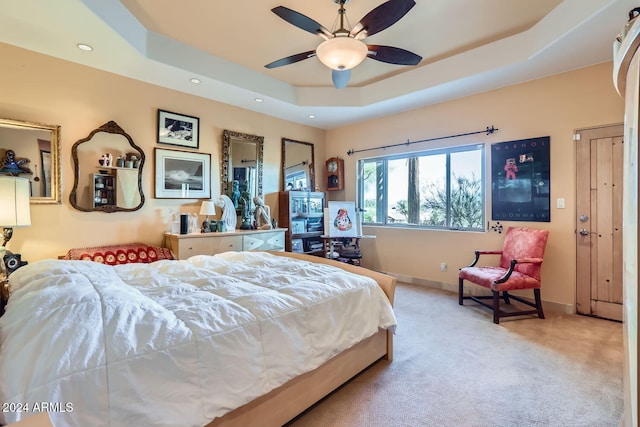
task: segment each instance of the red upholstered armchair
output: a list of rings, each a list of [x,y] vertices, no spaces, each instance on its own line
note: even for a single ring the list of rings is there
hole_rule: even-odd
[[[541,281],[540,272],[548,236],[548,230],[509,227],[506,233],[502,250],[486,251],[475,250],[475,260],[467,267],[461,268],[459,274],[459,304],[463,305],[464,299],[470,299],[492,310],[494,323],[498,324],[501,317],[537,314],[539,318],[544,318],[540,295]],[[492,295],[473,296],[463,294],[463,283],[465,279],[472,283],[492,290]],[[506,304],[510,304],[510,298],[534,308],[534,310],[515,310],[503,311],[500,307],[500,292]],[[498,267],[490,266],[476,266],[481,255],[487,254],[500,255],[500,262]],[[507,293],[511,290],[533,289],[535,303],[517,296]],[[488,299],[492,299],[492,304],[484,302]]]

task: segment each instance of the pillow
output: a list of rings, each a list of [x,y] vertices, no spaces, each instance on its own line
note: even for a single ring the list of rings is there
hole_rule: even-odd
[[[88,260],[110,265],[114,265],[132,263],[149,263],[160,260],[173,260],[174,258],[171,249],[147,245],[142,243],[133,243],[129,244],[104,246],[84,248],[74,248],[69,250],[63,259],[70,260]]]

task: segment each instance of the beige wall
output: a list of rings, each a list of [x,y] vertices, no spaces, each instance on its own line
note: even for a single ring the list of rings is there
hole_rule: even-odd
[[[200,200],[180,200],[154,199],[154,160],[153,149],[156,145],[157,109],[182,113],[200,118],[200,152],[212,153],[212,196],[217,199],[220,189],[220,170],[223,129],[265,136],[264,164],[264,185],[265,201],[273,206],[276,199],[268,194],[278,191],[280,185],[281,153],[281,137],[316,143],[316,154],[320,160],[324,158],[324,131],[282,120],[190,95],[185,94],[5,45],[0,44],[0,55],[3,59],[0,69],[0,80],[5,81],[0,98],[0,117],[61,125],[62,205],[31,205],[32,227],[15,229],[8,249],[23,254],[23,258],[29,261],[59,256],[72,247],[139,241],[160,245],[170,208],[190,213],[199,211]],[[71,147],[78,140],[87,136],[90,131],[110,120],[117,122],[144,151],[147,159],[143,172],[143,190],[147,200],[142,209],[133,213],[85,213],[73,209],[68,201],[73,182]],[[163,148],[178,148],[164,145]]]
[[[506,226],[527,226],[549,229],[550,235],[543,267],[543,300],[560,304],[571,310],[575,304],[575,152],[572,137],[575,129],[623,122],[624,104],[612,85],[612,63],[608,63],[588,68],[493,91],[430,107],[423,108],[330,131],[327,135],[326,157],[336,155],[345,158],[346,191],[329,193],[331,200],[354,200],[356,196],[354,184],[357,159],[407,151],[416,151],[445,146],[482,142],[487,144],[486,155],[487,171],[490,171],[490,144],[500,142],[549,135],[551,140],[551,223],[500,222]],[[364,227],[364,233],[377,235],[377,239],[363,241],[366,266],[420,280],[429,280],[457,286],[457,269],[472,261],[474,249],[500,248],[503,236],[494,232],[481,233]],[[345,150],[380,146],[481,130],[493,125],[500,130],[489,137],[484,134],[448,140],[423,143],[347,156]],[[487,181],[487,220],[490,220],[490,182]],[[566,209],[556,209],[556,198],[566,198]],[[440,272],[440,262],[448,263],[448,272]]]
[[[384,153],[375,151],[347,156],[345,151],[479,130],[494,124],[500,130],[491,136],[481,135],[390,149],[386,153],[482,142],[487,144],[547,135],[551,137],[552,221],[548,223],[502,223],[547,228],[551,231],[543,272],[543,300],[573,307],[575,302],[575,255],[574,240],[575,178],[573,133],[574,129],[623,122],[623,104],[611,84],[612,65],[608,63],[560,75],[345,127],[327,132],[159,87],[0,44],[0,54],[4,59],[0,74],[5,83],[0,101],[0,117],[61,125],[63,205],[32,205],[32,227],[16,230],[8,248],[32,261],[65,253],[71,247],[138,241],[159,245],[170,208],[185,212],[198,212],[199,200],[153,199],[153,149],[156,145],[156,116],[158,108],[200,117],[200,152],[212,153],[212,197],[219,195],[219,173],[223,129],[265,136],[264,193],[276,216],[274,192],[278,191],[280,183],[280,145],[282,137],[316,143],[317,183],[321,190],[325,189],[323,167],[326,158],[336,155],[345,159],[346,190],[328,193],[332,200],[355,200],[355,165],[357,159]],[[109,120],[115,120],[145,152],[147,160],[143,174],[143,189],[147,198],[144,207],[136,213],[84,213],[72,209],[67,200],[74,180],[70,152],[73,143]],[[470,262],[474,248],[499,248],[503,236],[493,232],[479,233],[375,228],[369,227],[363,231],[378,237],[364,242],[366,266],[419,280],[429,280],[454,285],[457,281],[457,268]],[[555,209],[555,199],[566,198],[566,209]],[[440,262],[448,263],[448,272],[440,272]],[[487,166],[490,162],[490,152],[487,148]]]

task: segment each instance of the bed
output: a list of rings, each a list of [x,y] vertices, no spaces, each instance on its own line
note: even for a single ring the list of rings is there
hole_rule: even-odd
[[[0,402],[32,405],[31,411],[0,411],[0,424],[18,421],[32,414],[34,404],[47,403],[54,426],[136,425],[189,426],[281,426],[379,358],[392,359],[392,333],[396,323],[392,308],[395,280],[388,276],[346,264],[300,254],[261,252],[229,252],[213,256],[197,256],[184,261],[164,259],[149,263],[118,263],[114,265],[72,260],[44,260],[25,266],[11,275],[12,294],[0,323]]]

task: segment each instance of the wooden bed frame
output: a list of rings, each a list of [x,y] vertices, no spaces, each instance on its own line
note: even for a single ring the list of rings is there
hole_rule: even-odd
[[[291,420],[375,362],[383,358],[389,362],[393,360],[393,334],[385,330],[380,330],[375,334],[337,355],[319,367],[289,381],[280,387],[210,422],[204,427],[279,427]],[[396,278],[360,267],[310,255],[286,252],[269,252],[273,255],[290,257],[317,263],[329,264],[350,272],[369,277],[375,280],[382,289],[393,306],[396,283]],[[51,426],[44,419],[33,418],[32,422],[45,422],[42,424],[26,424],[37,426]]]
[[[391,332],[380,330],[376,334],[334,357],[316,369],[293,379],[276,389],[214,420],[204,427],[279,427],[291,420],[363,370],[382,358],[390,362],[393,357],[393,341]],[[283,256],[332,265],[354,273],[373,278],[383,290],[393,305],[396,279],[390,276],[360,267],[314,256],[294,253],[270,252],[276,255]]]

